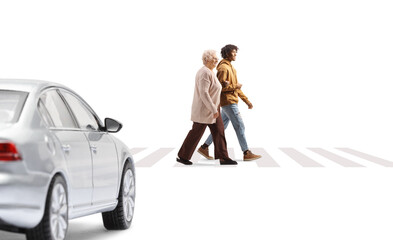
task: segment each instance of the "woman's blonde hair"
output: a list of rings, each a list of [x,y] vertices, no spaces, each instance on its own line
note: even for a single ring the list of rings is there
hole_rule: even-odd
[[[216,51],[214,50],[205,50],[202,56],[203,64],[207,64],[207,62],[212,61],[214,58],[216,54]]]

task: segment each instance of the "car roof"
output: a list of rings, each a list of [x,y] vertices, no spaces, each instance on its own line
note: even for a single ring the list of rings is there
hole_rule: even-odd
[[[12,90],[28,92],[38,92],[45,88],[50,87],[54,87],[52,86],[66,88],[65,86],[53,82],[37,80],[21,79],[0,79],[0,90]]]
[[[90,109],[95,116],[99,119],[98,116],[90,106],[85,100],[72,90],[64,85],[52,82],[39,80],[23,79],[0,79],[0,90],[4,90],[19,91],[28,92],[29,96],[25,104],[34,104],[38,104],[33,100],[40,96],[41,92],[46,89],[53,87],[67,90],[77,96],[79,100],[83,101],[86,106]],[[98,122],[102,125],[101,121]],[[23,111],[26,112],[26,110]]]

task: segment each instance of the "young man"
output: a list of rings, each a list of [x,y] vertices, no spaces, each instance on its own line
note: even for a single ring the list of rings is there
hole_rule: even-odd
[[[261,155],[256,155],[251,152],[248,147],[245,135],[245,127],[238,108],[238,101],[239,96],[247,105],[250,110],[253,106],[241,89],[242,85],[238,83],[236,71],[232,65],[231,62],[236,60],[236,58],[238,47],[234,45],[227,45],[221,49],[221,55],[223,59],[220,62],[217,67],[217,75],[218,79],[223,86],[221,91],[220,102],[222,110],[221,113],[225,129],[228,125],[229,121],[231,121],[237,136],[240,145],[243,152],[243,160],[248,161],[257,159],[261,157]],[[214,159],[209,154],[208,147],[212,142],[212,136],[210,135],[203,145],[198,149],[198,153],[209,159]]]

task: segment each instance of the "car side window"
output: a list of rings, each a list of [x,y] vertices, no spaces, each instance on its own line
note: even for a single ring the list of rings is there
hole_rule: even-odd
[[[55,126],[50,116],[41,99],[40,99],[38,103],[38,109],[41,114],[42,118],[46,125],[46,126],[50,127],[54,127]]]
[[[56,90],[51,90],[41,95],[39,104],[43,104],[46,110],[48,115],[51,118],[44,119],[50,126],[58,128],[76,128],[76,125],[64,102]],[[43,111],[43,106],[42,109],[39,111]]]
[[[76,119],[79,124],[79,127],[83,130],[92,130],[94,131],[99,129],[99,126],[96,119],[89,109],[87,108],[83,102],[76,97],[70,93],[63,91],[61,91],[61,93],[70,107]]]

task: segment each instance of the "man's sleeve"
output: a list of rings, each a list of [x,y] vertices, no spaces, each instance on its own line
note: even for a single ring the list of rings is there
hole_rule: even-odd
[[[217,75],[217,77],[220,82],[222,86],[222,92],[229,92],[234,91],[236,90],[236,86],[235,85],[234,87],[232,82],[229,82],[228,86],[225,87],[225,81],[228,81],[228,70],[224,69],[225,70],[218,70]]]
[[[243,90],[239,89],[237,91],[239,97],[248,105],[250,104],[250,102],[243,92],[241,91]]]

